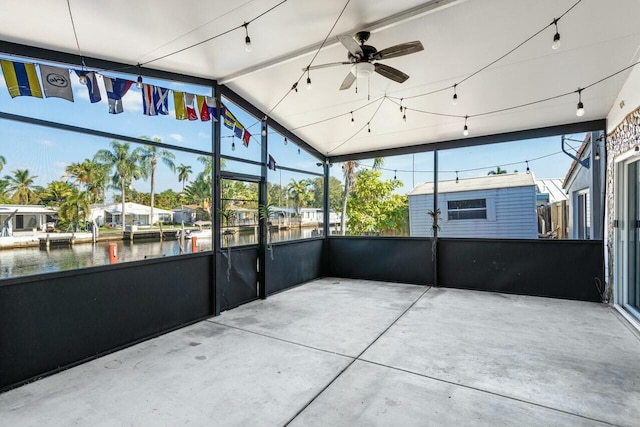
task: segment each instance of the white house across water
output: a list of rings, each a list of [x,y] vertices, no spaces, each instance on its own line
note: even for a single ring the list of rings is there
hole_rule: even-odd
[[[437,234],[442,237],[537,239],[536,192],[535,182],[532,174],[514,173],[438,182],[438,207],[440,211],[440,230]],[[434,209],[433,195],[435,187],[431,181],[417,186],[409,193],[410,236],[428,237],[432,235],[432,218],[428,213]]]

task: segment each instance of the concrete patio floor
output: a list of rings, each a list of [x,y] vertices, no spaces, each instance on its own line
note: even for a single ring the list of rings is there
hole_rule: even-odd
[[[210,319],[95,360],[0,395],[0,426],[109,426],[240,425],[263,426],[443,425],[528,426],[605,425],[640,426],[640,337],[608,306],[592,303],[356,280],[325,278],[243,306]]]

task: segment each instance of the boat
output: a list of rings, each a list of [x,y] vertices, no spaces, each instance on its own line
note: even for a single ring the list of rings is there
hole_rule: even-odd
[[[212,225],[211,221],[197,221],[193,224],[199,228],[196,230],[185,230],[185,238],[188,239],[195,237],[199,239],[210,239],[212,235]]]

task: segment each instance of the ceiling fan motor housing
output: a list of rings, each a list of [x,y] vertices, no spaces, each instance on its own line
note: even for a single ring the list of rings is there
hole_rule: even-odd
[[[359,78],[367,78],[375,71],[375,67],[372,63],[368,62],[360,62],[362,63],[357,63],[352,66],[351,71],[353,75]]]

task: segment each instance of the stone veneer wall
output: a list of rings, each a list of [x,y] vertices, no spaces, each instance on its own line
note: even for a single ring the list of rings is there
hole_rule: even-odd
[[[612,302],[612,296],[614,265],[613,253],[614,235],[615,203],[614,199],[615,185],[615,158],[622,153],[634,148],[640,141],[640,107],[628,114],[625,118],[612,132],[607,135],[606,146],[607,163],[606,180],[606,200],[607,230],[606,235],[607,239],[608,259],[608,278],[607,289],[605,293],[608,300]]]

